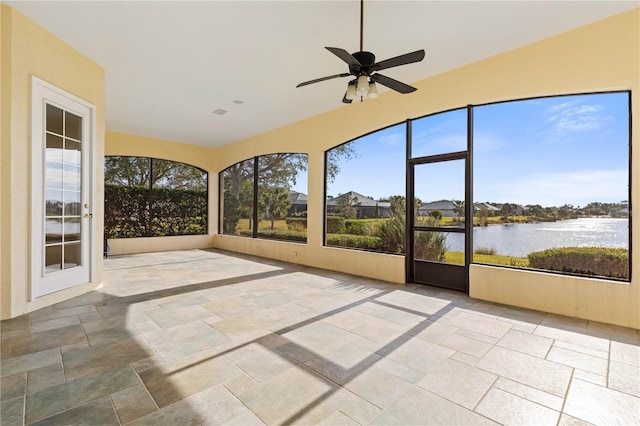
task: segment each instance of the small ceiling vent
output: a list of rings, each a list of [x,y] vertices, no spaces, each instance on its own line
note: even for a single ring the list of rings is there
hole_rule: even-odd
[[[222,109],[219,108],[215,110],[214,109],[213,114],[214,114],[222,116],[223,115],[227,113],[229,111]]]

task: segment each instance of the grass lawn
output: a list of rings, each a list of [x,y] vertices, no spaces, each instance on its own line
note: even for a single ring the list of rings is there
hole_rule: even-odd
[[[288,231],[288,228],[285,220],[276,220],[274,224],[274,230]],[[240,230],[249,230],[249,219],[245,219],[241,218],[238,222],[237,229]],[[259,220],[258,225],[259,230],[267,229],[271,229],[271,222],[267,220]]]
[[[497,255],[474,254],[473,260],[478,263],[509,266],[526,267],[530,266],[527,258]],[[464,265],[464,253],[460,252],[446,252],[445,257],[446,263],[453,264]]]

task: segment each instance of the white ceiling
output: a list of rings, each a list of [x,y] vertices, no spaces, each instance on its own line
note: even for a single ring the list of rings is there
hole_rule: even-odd
[[[338,79],[299,88],[294,87],[300,82],[347,71],[346,65],[323,46],[341,47],[351,52],[359,50],[359,1],[237,1],[146,1],[60,2],[4,1],[103,67],[106,73],[106,126],[111,130],[214,147],[228,144],[326,111],[345,106],[341,102],[348,78]],[[364,49],[372,51],[379,60],[425,48],[427,58],[422,62],[386,70],[385,75],[409,83],[506,51],[636,7],[639,1],[384,1],[366,0],[365,4]],[[212,114],[215,109],[228,110],[224,116]],[[386,96],[411,96],[391,92]]]

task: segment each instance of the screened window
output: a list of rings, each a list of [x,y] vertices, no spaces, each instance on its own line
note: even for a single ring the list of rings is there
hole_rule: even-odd
[[[474,108],[474,195],[476,212],[474,216],[474,262],[558,271],[629,280],[629,93],[609,93],[555,97],[501,103]]]
[[[326,245],[352,248],[399,254],[405,251],[405,203],[406,125],[402,123],[364,136],[334,148],[326,152],[326,214],[325,239]]]
[[[117,238],[206,234],[208,210],[207,172],[187,164],[165,160],[144,157],[110,156],[105,158],[105,237],[110,238]]]
[[[221,233],[229,235],[306,242],[307,193],[307,154],[277,153],[252,158],[235,164],[221,172]]]

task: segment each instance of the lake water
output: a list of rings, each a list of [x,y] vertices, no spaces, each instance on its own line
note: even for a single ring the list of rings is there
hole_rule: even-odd
[[[483,227],[474,227],[473,239],[475,248],[483,247],[496,249],[497,254],[518,257],[525,257],[530,252],[553,248],[573,246],[577,247],[592,246],[616,248],[628,248],[629,238],[629,219],[595,218],[582,218],[555,222],[494,225]],[[464,251],[464,234],[448,233],[446,240],[449,251]]]

